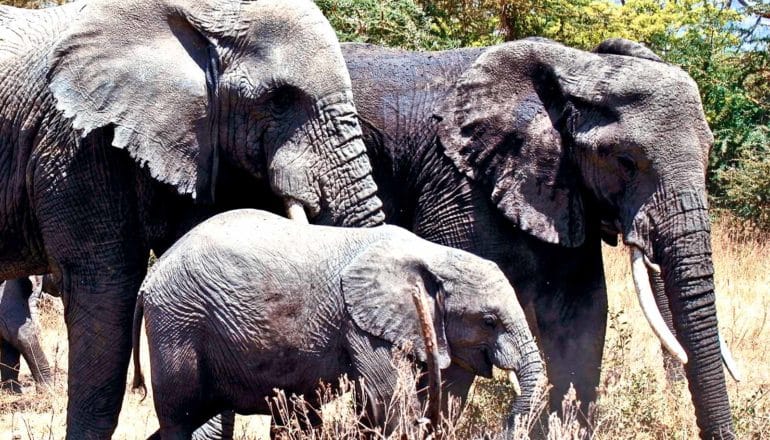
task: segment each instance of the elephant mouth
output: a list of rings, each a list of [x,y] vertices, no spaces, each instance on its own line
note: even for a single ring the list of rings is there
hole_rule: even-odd
[[[480,364],[480,368],[475,368],[467,361],[457,356],[452,356],[451,360],[458,366],[476,375],[488,378],[493,378],[493,369],[495,365],[487,349],[481,349],[483,360]],[[516,396],[520,396],[522,392],[518,378],[518,374],[515,369],[498,367],[498,368],[506,373],[506,377],[511,385]]]
[[[470,362],[455,354],[452,354],[451,361],[461,368],[473,374],[487,378],[491,378],[493,374],[493,364],[486,351],[482,349],[482,362]]]

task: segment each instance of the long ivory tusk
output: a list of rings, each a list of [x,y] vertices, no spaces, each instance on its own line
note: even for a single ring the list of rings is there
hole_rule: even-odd
[[[631,260],[632,272],[634,283],[642,310],[656,336],[660,339],[664,347],[676,358],[685,365],[688,361],[688,357],[683,348],[676,339],[665,323],[656,304],[649,281],[648,274],[642,253],[638,248],[631,246]]]
[[[732,355],[725,341],[721,335],[719,337],[721,356],[726,368],[730,374],[736,382],[741,382],[742,376]]]
[[[521,396],[522,392],[521,393],[521,388],[516,374],[513,370],[509,370],[508,373],[508,379],[513,388],[513,390],[516,396]]]
[[[305,224],[309,224],[309,221],[302,205],[300,202],[294,199],[288,199],[285,201],[287,212],[288,218]]]

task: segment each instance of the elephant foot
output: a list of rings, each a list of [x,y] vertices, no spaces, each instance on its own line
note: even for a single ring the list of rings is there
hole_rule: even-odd
[[[21,386],[19,382],[15,380],[7,380],[0,383],[0,391],[12,394],[22,394]]]

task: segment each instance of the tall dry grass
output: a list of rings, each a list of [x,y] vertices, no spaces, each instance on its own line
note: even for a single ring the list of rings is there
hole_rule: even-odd
[[[627,252],[621,248],[604,247],[604,254],[609,293],[610,311],[599,400],[592,417],[595,430],[590,439],[688,439],[697,437],[692,406],[685,382],[669,384],[665,380],[659,343],[649,328],[636,301],[629,269]],[[727,383],[738,439],[770,439],[770,323],[767,316],[770,309],[770,242],[767,235],[743,232],[738,224],[716,223],[713,233],[713,241],[720,333],[725,337],[743,373],[743,381],[738,384],[728,377]],[[15,433],[19,438],[34,440],[60,439],[64,437],[66,414],[66,332],[57,302],[52,301],[42,307],[43,345],[55,370],[56,381],[52,390],[37,394],[28,371],[23,365],[21,378],[24,392],[21,396],[0,393],[0,440],[10,440]],[[498,436],[512,390],[501,378],[477,380],[469,407],[459,419],[450,419],[444,427],[448,440]],[[313,438],[356,438],[364,428],[358,424],[355,410],[349,400],[309,411],[322,411],[326,425],[312,435],[299,433],[297,427],[288,426],[282,434],[286,439]],[[141,401],[137,394],[126,393],[115,439],[144,439],[157,429],[150,390],[147,400]],[[547,420],[553,440],[588,438],[588,434],[579,431],[574,419],[574,396],[568,396],[565,405],[572,418]],[[236,439],[265,438],[268,426],[264,417],[239,417],[236,426]],[[409,438],[419,435],[420,426],[407,423],[400,433]],[[422,409],[418,408],[411,413],[410,420],[417,418]],[[519,431],[514,437],[523,440],[527,436]],[[149,366],[146,349],[143,354],[144,365]],[[403,383],[408,384],[414,379],[407,375]]]

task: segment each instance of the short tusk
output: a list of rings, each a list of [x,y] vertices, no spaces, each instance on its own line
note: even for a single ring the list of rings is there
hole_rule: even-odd
[[[522,392],[521,393],[521,388],[516,374],[514,371],[510,370],[508,372],[508,379],[513,388],[513,390],[516,396],[521,396]]]
[[[285,203],[287,211],[288,218],[305,224],[309,224],[309,221],[305,212],[302,204],[298,201],[294,199],[286,199]]]
[[[656,274],[660,274],[661,270],[660,266],[654,263],[645,255],[642,257],[644,258],[644,262],[648,269],[655,273]]]
[[[642,253],[638,248],[631,246],[631,260],[632,272],[634,283],[642,310],[656,336],[660,339],[664,347],[676,358],[685,365],[688,361],[688,357],[683,348],[676,339],[665,323],[657,307],[651,288],[647,271]]]
[[[725,341],[721,335],[719,337],[721,356],[725,366],[730,374],[736,382],[741,382],[742,376],[732,355]]]

